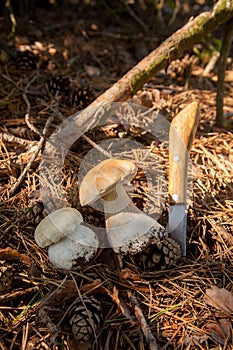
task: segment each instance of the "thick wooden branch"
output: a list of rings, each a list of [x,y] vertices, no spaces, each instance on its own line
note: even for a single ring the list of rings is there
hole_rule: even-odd
[[[125,101],[133,95],[158,72],[169,64],[173,60],[179,58],[183,51],[188,49],[197,43],[208,34],[233,17],[233,0],[219,0],[211,11],[207,11],[201,14],[197,17],[189,20],[187,24],[168,38],[157,48],[148,55],[104,93],[97,98],[92,104],[93,105],[106,101]]]

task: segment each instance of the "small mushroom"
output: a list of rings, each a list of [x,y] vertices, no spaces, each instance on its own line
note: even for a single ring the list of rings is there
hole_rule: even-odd
[[[50,262],[57,268],[66,269],[71,269],[76,264],[87,263],[95,255],[98,248],[98,240],[94,231],[82,224],[83,220],[81,213],[77,210],[73,208],[61,208],[51,213],[40,222],[35,231],[35,238],[36,242],[40,247],[44,248],[49,246],[48,253]]]
[[[137,171],[137,166],[132,162],[127,160],[113,159],[109,159],[101,162],[86,174],[81,183],[79,192],[80,198],[80,202],[82,206],[90,204],[101,198],[103,203],[106,222],[106,229],[109,242],[111,246],[116,253],[127,254],[135,254],[139,252],[149,245],[159,241],[168,236],[166,230],[155,220],[138,209],[133,203],[122,186],[134,177]]]
[[[49,259],[52,264],[58,268],[69,270],[78,265],[84,264],[91,260],[96,253],[98,248],[98,241],[94,232],[89,228],[81,224],[75,231],[65,238],[54,244],[50,245],[48,252]]]
[[[35,241],[40,247],[44,248],[50,245],[59,241],[70,234],[75,231],[76,227],[80,225],[83,220],[81,213],[77,210],[73,208],[67,208],[62,208],[55,211],[51,213],[42,220],[36,228],[35,233]]]

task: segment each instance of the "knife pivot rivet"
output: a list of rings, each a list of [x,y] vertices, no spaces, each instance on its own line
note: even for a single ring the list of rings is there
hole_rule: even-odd
[[[179,197],[179,195],[178,194],[174,194],[173,193],[172,198],[175,202],[178,201]]]
[[[173,160],[176,162],[177,162],[181,159],[180,158],[178,155],[174,155],[176,156],[173,156]]]

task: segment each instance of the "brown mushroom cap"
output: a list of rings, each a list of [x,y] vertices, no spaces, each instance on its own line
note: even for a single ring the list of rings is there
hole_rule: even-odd
[[[102,197],[111,192],[115,185],[120,182],[124,182],[128,181],[134,177],[137,171],[137,167],[135,163],[127,160],[116,159],[112,158],[113,159],[108,159],[101,162],[96,166],[89,171],[84,177],[80,186],[79,192],[80,202],[82,206],[94,203],[97,200]]]

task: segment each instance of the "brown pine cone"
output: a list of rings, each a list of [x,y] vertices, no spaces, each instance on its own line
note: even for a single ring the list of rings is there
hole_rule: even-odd
[[[86,343],[92,340],[93,337],[100,326],[103,318],[102,313],[101,306],[99,302],[92,296],[83,296],[82,300],[78,299],[71,309],[69,314],[70,320],[70,324],[72,328],[72,332],[76,340],[80,343]]]
[[[37,56],[31,51],[27,50],[25,51],[21,51],[17,52],[16,60],[15,64],[16,64],[17,69],[26,70],[35,70],[37,67],[38,60]]]
[[[25,208],[23,208],[16,213],[16,220],[22,223],[26,224],[31,223],[29,224],[35,225],[39,224],[42,219],[47,215],[47,213],[42,202],[38,201],[36,201],[29,206]]]
[[[93,91],[89,86],[85,86],[76,91],[72,91],[70,95],[67,99],[66,102],[68,106],[74,107],[78,107],[79,110],[86,108],[94,99],[94,95]]]
[[[152,270],[156,271],[157,270],[164,270],[171,267],[175,265],[181,257],[181,249],[178,243],[166,236],[163,240],[158,241],[154,244],[149,246],[141,252],[131,257],[131,259],[141,270],[145,271]]]
[[[67,205],[63,203],[63,201],[49,197],[47,198],[43,198],[43,202],[39,200],[37,201],[33,201],[28,207],[24,208],[17,213],[16,218],[18,220],[21,222],[26,223],[30,223],[34,225],[36,225],[40,223],[48,214]]]
[[[66,94],[69,92],[70,86],[70,82],[69,78],[65,77],[62,76],[62,75],[53,76],[53,77],[47,81],[46,86],[47,90],[54,96],[59,95],[62,93]]]

